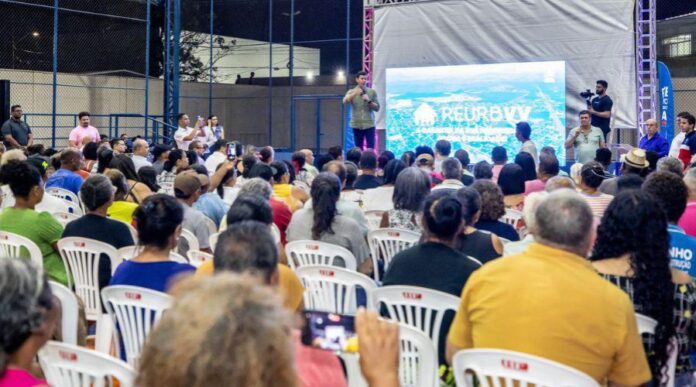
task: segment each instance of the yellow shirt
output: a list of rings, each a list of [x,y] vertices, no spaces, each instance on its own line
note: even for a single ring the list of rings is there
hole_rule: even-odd
[[[632,303],[624,292],[598,275],[587,260],[574,254],[533,242],[525,252],[491,261],[471,275],[462,293],[461,304],[449,331],[448,341],[460,348],[495,348],[521,352],[539,356],[568,365],[589,375],[601,383],[607,378],[614,383],[634,385],[650,381],[651,375],[637,326]]]
[[[134,211],[138,208],[138,204],[130,202],[122,201],[116,201],[108,208],[107,213],[108,217],[130,224],[132,224],[132,220]]]
[[[303,207],[303,203],[299,200],[292,196],[292,185],[288,184],[274,184],[273,187],[273,196],[286,204],[292,212],[294,212]]]
[[[304,289],[302,283],[292,269],[283,264],[278,264],[279,278],[279,287],[284,296],[284,306],[293,311],[298,310],[302,302]],[[214,272],[213,260],[209,260],[199,266],[196,271],[196,275],[203,276],[212,276]]]

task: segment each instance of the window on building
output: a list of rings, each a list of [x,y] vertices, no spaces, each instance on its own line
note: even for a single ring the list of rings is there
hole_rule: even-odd
[[[691,34],[682,34],[663,39],[662,43],[666,50],[667,57],[673,57],[690,56],[692,53],[692,43]]]

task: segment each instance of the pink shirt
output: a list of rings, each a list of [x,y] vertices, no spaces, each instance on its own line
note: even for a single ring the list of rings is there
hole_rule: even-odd
[[[525,190],[524,195],[528,195],[534,192],[540,192],[545,190],[545,185],[546,183],[538,179],[534,179],[536,180],[526,181],[525,184]]]
[[[693,237],[696,237],[696,201],[692,201],[687,203],[687,207],[680,220],[678,226],[684,229],[685,233]]]
[[[292,332],[295,348],[295,355],[297,371],[301,387],[347,387],[347,382],[340,362],[337,356],[333,352],[321,349],[309,347],[302,344],[300,338],[300,332],[296,330]]]
[[[78,148],[82,148],[83,144],[83,139],[90,137],[92,142],[99,142],[100,138],[98,130],[92,126],[85,127],[77,126],[70,132],[69,139],[70,141],[74,141]]]
[[[23,369],[15,368],[7,368],[2,378],[0,378],[0,387],[26,387],[43,386],[47,386],[46,381],[36,378],[27,371]]]

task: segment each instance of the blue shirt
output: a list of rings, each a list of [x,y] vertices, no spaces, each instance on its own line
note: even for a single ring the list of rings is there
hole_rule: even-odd
[[[491,232],[499,237],[504,238],[510,241],[519,241],[519,235],[513,226],[500,221],[486,221],[480,220],[473,226],[477,229]]]
[[[639,148],[648,151],[652,151],[658,153],[658,157],[661,158],[667,156],[669,152],[670,145],[666,139],[658,133],[655,133],[653,137],[649,139],[647,134],[640,139]]]
[[[151,289],[156,291],[165,292],[169,287],[171,280],[183,273],[192,273],[196,270],[192,265],[179,263],[173,261],[151,262],[137,262],[129,260],[121,263],[116,270],[110,281],[110,285],[123,285],[136,286]]]
[[[691,277],[696,277],[696,265],[692,265],[692,259],[696,250],[696,238],[687,235],[683,229],[676,225],[672,224],[667,226],[670,237],[670,248],[671,266],[678,270],[688,272]]]
[[[199,199],[194,203],[192,207],[200,211],[214,222],[216,226],[219,226],[223,217],[227,214],[229,207],[217,193],[218,192],[207,192],[199,197]]]
[[[44,188],[60,188],[68,190],[79,196],[79,191],[83,181],[82,177],[76,173],[62,168],[56,171],[47,181]]]

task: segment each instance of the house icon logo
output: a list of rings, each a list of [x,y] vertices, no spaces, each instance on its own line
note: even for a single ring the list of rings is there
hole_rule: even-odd
[[[414,121],[417,126],[431,126],[435,124],[436,119],[437,115],[434,109],[426,103],[422,103],[414,112]]]

